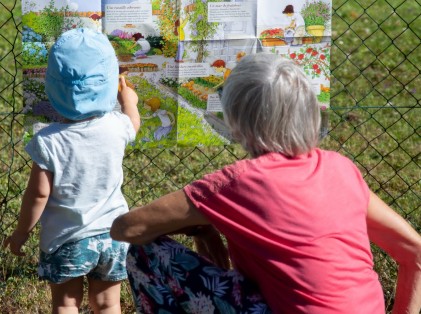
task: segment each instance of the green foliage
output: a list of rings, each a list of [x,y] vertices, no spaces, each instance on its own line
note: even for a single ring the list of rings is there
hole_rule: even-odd
[[[147,36],[146,39],[149,43],[152,49],[153,48],[162,49],[163,45],[163,37],[161,36]]]
[[[27,13],[22,16],[22,24],[29,27],[35,31],[37,33],[41,33],[42,31],[42,29],[38,26],[40,26],[39,23],[36,22],[37,18],[38,17],[36,13],[31,11],[32,12]]]
[[[194,94],[191,91],[184,87],[179,87],[178,92],[179,96],[180,95],[190,103],[190,105],[194,106],[194,107],[202,109],[206,109],[207,107],[207,103],[203,101],[202,101]]]
[[[331,9],[329,3],[324,1],[318,0],[320,1],[314,1],[306,3],[301,10],[301,14],[305,22],[305,26],[318,25],[325,25],[330,20],[331,16]]]
[[[165,57],[169,58],[173,58],[176,56],[177,48],[177,42],[175,41],[164,41],[164,43],[162,49],[162,53],[164,56]]]
[[[62,33],[64,21],[64,16],[56,9],[47,7],[38,17],[34,22],[36,25],[35,29],[40,29],[40,33],[44,36],[44,41],[55,41],[60,35]]]
[[[171,58],[175,58],[177,50],[178,37],[175,33],[175,23],[179,18],[179,12],[180,0],[175,1],[173,0],[161,0],[161,13],[158,17],[158,24],[160,32],[162,38],[159,43],[160,48],[164,57]]]
[[[218,85],[223,82],[223,78],[219,76],[211,75],[207,77],[203,77],[195,78],[194,81],[195,83],[206,87],[212,88]]]
[[[23,15],[22,21],[25,26],[29,26],[31,28],[37,33],[42,35],[44,42],[54,42],[63,32],[72,28],[81,27],[82,23],[78,17],[70,17],[68,13],[68,6],[58,9],[54,0],[50,0],[46,6],[38,13],[31,11]],[[29,10],[33,10],[36,7],[35,2],[28,0],[25,4]]]
[[[134,42],[130,39],[123,39],[117,36],[108,36],[110,41],[112,44],[117,55],[129,54],[133,54],[136,50],[136,46],[132,47]]]
[[[35,102],[46,100],[48,100],[48,98],[45,92],[45,85],[41,82],[39,80],[31,79],[24,79],[23,82],[24,91],[28,94],[32,94],[36,97]]]
[[[208,2],[222,2],[223,0],[206,0],[204,1],[195,1],[195,6],[193,11],[188,17],[190,23],[191,23],[190,27],[192,30],[190,36],[192,40],[190,44],[192,51],[197,52],[197,57],[195,61],[201,63],[207,55],[206,49],[207,41],[216,33],[219,23],[208,23]]]
[[[321,103],[329,103],[330,101],[330,93],[328,92],[321,92],[317,97],[318,101]]]
[[[330,78],[330,48],[325,48],[304,46],[297,52],[295,52],[288,55],[290,59],[303,68],[304,72],[309,76],[313,78],[318,78],[323,74],[326,78]]]
[[[178,79],[176,78],[166,77],[164,77],[159,81],[163,84],[175,90],[178,88],[179,84]]]
[[[229,144],[227,140],[217,134],[209,125],[202,122],[202,118],[179,106],[178,121],[178,125],[177,144],[181,147],[185,146],[190,148],[192,145],[199,146],[220,146],[225,144]]]
[[[152,10],[160,10],[161,6],[161,1],[159,0],[152,0]]]
[[[24,65],[46,65],[48,56],[48,52],[46,47],[44,43],[38,42],[24,42],[23,45],[22,56],[22,60]]]

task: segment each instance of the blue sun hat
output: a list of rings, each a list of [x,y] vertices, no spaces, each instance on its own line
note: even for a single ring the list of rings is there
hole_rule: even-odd
[[[118,87],[118,62],[113,48],[107,37],[102,33],[86,28],[78,28],[63,33],[52,47],[49,53],[45,84],[45,91],[52,105],[59,114],[70,120],[81,120],[95,116],[100,116],[113,110],[116,104]]]

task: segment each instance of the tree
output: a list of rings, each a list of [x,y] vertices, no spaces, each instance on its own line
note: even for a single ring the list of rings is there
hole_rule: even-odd
[[[191,32],[189,37],[193,40],[190,44],[193,51],[197,52],[196,62],[201,63],[207,55],[206,48],[208,40],[211,40],[212,36],[216,33],[219,23],[213,23],[215,22],[208,23],[208,2],[221,2],[225,0],[196,0],[193,11],[190,13],[189,18]]]
[[[180,14],[180,0],[161,0],[161,13],[158,17],[158,24],[161,34],[163,38],[163,45],[162,49],[164,57],[175,57],[177,49],[178,36],[174,33],[175,25],[175,21],[179,20]]]
[[[73,28],[82,27],[83,24],[76,12],[70,11],[68,5],[59,7],[54,0],[50,0],[46,6],[39,12],[35,11],[38,5],[32,0],[26,0],[23,4],[23,11],[27,13],[23,14],[22,20],[23,24],[29,27],[38,34],[42,35],[42,41],[48,43],[55,42],[62,33]]]

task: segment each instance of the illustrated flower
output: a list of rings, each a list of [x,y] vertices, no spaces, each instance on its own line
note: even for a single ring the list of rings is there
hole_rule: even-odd
[[[321,60],[325,60],[326,58],[327,57],[323,54],[321,54],[320,57]]]
[[[283,29],[279,28],[275,28],[273,29],[269,29],[265,30],[260,34],[260,38],[264,39],[265,38],[285,38]]]
[[[299,54],[298,57],[299,60],[302,60],[304,58],[304,54]]]
[[[313,50],[311,54],[313,56],[319,55],[317,54],[319,53],[315,50]]]
[[[318,68],[320,67],[316,64],[313,64],[313,66],[312,66],[314,70],[320,69]]]
[[[297,54],[294,53],[290,54],[290,58],[293,59],[297,58],[296,57],[296,55]]]

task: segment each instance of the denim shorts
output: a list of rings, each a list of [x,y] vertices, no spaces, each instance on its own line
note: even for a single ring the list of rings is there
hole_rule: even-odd
[[[104,281],[120,281],[127,278],[126,265],[126,258],[128,247],[128,243],[111,240],[109,232],[77,241],[63,244],[58,250],[50,254],[41,251],[38,272],[40,278],[50,281],[52,283],[62,283],[74,278],[83,276]]]

